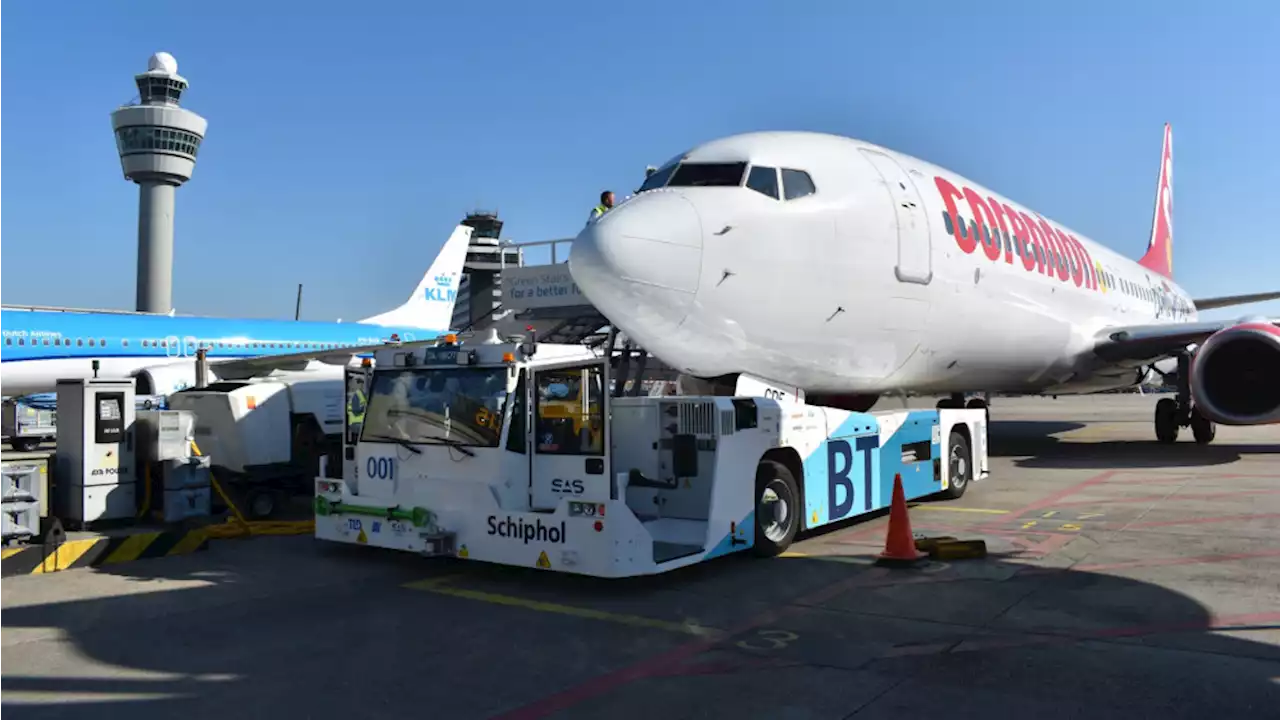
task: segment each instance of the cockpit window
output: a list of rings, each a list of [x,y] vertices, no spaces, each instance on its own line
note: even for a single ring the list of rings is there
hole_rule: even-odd
[[[673,163],[659,169],[647,178],[636,194],[654,189],[664,187],[678,165]]]
[[[761,166],[753,166],[750,171],[746,183],[747,187],[775,199],[779,199],[777,168]]]
[[[810,176],[805,171],[783,168],[781,172],[785,199],[790,200],[816,193],[816,189]]]
[[[679,165],[667,186],[675,187],[736,186],[741,186],[746,170],[746,163],[686,163]]]

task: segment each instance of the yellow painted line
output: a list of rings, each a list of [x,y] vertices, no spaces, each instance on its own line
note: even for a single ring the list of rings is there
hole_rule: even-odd
[[[203,542],[207,541],[207,535],[205,531],[201,530],[189,531],[176,545],[168,551],[167,555],[171,556],[184,554],[195,552]]]
[[[32,574],[50,573],[70,568],[74,563],[97,543],[97,539],[69,541],[60,544],[55,552],[45,557],[42,564],[33,569]]]
[[[989,514],[1007,514],[1011,511],[1007,510],[984,508],[950,507],[942,505],[914,505],[909,507],[913,510],[941,511],[950,512]]]
[[[867,558],[863,558],[834,555],[813,555],[801,552],[787,551],[779,555],[779,557],[788,558],[803,558],[814,560],[866,566],[873,564],[874,560]]]
[[[725,633],[721,630],[691,623],[681,623],[578,607],[456,587],[445,584],[449,578],[433,578],[404,584],[408,588],[490,603],[570,616],[616,623],[636,627],[662,630],[703,637],[718,637]]]
[[[22,552],[26,548],[22,547],[16,547],[14,548],[6,548],[0,551],[0,559],[6,559],[17,554]]]
[[[127,537],[108,557],[103,560],[102,564],[114,564],[136,560],[151,543],[159,537],[159,532],[140,533]]]

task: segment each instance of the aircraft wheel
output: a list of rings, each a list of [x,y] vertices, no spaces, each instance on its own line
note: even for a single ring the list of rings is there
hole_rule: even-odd
[[[990,413],[988,404],[984,399],[974,398],[968,401],[966,405],[966,409],[981,409],[985,411],[986,421],[988,428],[990,427]]]
[[[1196,443],[1203,445],[1211,443],[1215,439],[1216,433],[1216,424],[1206,418],[1199,412],[1198,408],[1193,407],[1190,417],[1190,424],[1193,434]]]
[[[949,482],[948,488],[941,493],[942,497],[948,499],[957,499],[963,496],[972,477],[972,457],[970,453],[968,440],[958,431],[952,430],[948,439],[946,461],[948,465]]]
[[[1178,405],[1173,398],[1163,398],[1156,403],[1154,420],[1156,435],[1159,442],[1169,444],[1176,442],[1179,432],[1179,426],[1177,421]]]
[[[801,509],[797,483],[790,470],[781,463],[767,459],[760,462],[756,472],[755,537],[752,551],[759,557],[773,557],[783,552],[790,546],[798,531]]]

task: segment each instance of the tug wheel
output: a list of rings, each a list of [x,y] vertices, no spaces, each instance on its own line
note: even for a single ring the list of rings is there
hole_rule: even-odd
[[[761,461],[757,468],[755,487],[755,536],[752,551],[760,557],[773,557],[785,551],[792,543],[798,531],[801,511],[799,492],[797,482],[789,469],[781,463],[767,459]]]

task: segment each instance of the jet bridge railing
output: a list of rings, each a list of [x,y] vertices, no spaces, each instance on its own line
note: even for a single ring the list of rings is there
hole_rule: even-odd
[[[536,260],[531,262],[528,256],[528,250],[532,248],[548,248],[550,262],[545,264],[561,264],[568,260],[570,246],[575,238],[558,238],[538,241],[511,242],[510,246],[520,249],[525,257],[525,265],[538,264]]]

